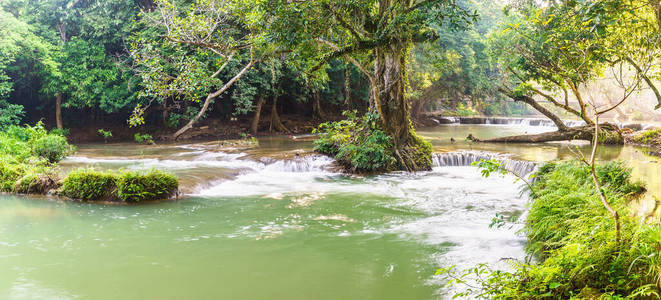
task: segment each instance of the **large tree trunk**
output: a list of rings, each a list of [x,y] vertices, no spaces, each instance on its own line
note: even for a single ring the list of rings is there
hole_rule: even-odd
[[[466,138],[475,142],[498,143],[539,143],[557,141],[564,141],[579,140],[592,141],[594,138],[594,134],[595,126],[587,125],[586,126],[572,127],[565,130],[561,130],[539,134],[525,135],[520,135],[482,140],[478,139],[471,134]],[[600,142],[604,144],[623,144],[623,138],[619,129],[616,125],[605,123],[599,125],[600,134]]]
[[[56,96],[56,105],[55,109],[56,125],[58,129],[63,129],[62,117],[61,113],[62,93],[60,92],[58,92]]]
[[[254,137],[256,135],[258,131],[258,127],[261,113],[262,106],[264,101],[263,97],[260,96],[256,105],[255,110],[254,116],[251,125],[251,132]]]
[[[418,137],[413,135],[413,130],[411,122],[408,102],[405,96],[406,60],[406,45],[394,44],[374,49],[375,65],[373,93],[374,105],[381,118],[383,130],[391,137],[394,148],[394,154],[400,169],[408,171],[427,170],[431,168],[431,162],[420,146],[423,141]]]
[[[271,113],[271,117],[269,129],[269,132],[273,132],[273,130],[274,130],[287,133],[291,133],[291,131],[282,124],[281,120],[278,113],[277,108],[278,95],[274,95]]]

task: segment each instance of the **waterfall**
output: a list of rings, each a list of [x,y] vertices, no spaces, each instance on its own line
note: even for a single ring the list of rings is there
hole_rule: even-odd
[[[451,166],[471,166],[473,162],[484,160],[496,159],[502,162],[504,168],[524,178],[528,177],[536,171],[538,167],[538,163],[536,162],[512,159],[506,155],[494,153],[477,151],[455,151],[457,152],[434,153],[432,157],[432,162],[434,167]]]

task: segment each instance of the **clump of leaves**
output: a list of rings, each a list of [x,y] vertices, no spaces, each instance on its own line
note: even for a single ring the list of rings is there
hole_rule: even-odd
[[[146,144],[155,145],[155,144],[154,140],[152,136],[148,134],[144,134],[136,133],[134,136],[134,140],[138,143],[142,144]]]
[[[98,129],[98,133],[104,138],[104,142],[107,143],[108,139],[112,137],[113,135],[111,131],[107,131],[103,129]]]
[[[104,200],[111,201],[116,199],[116,176],[111,174],[97,171],[90,169],[78,169],[69,173],[63,182],[62,189],[62,194],[70,198],[82,200]]]

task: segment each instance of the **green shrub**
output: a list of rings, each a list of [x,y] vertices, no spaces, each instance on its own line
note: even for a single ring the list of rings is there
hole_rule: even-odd
[[[50,134],[58,135],[61,136],[65,137],[69,135],[70,131],[71,130],[67,129],[54,128],[50,130]]]
[[[54,163],[58,162],[64,158],[68,155],[73,152],[73,147],[67,143],[67,141],[65,137],[59,135],[55,135],[51,134],[51,135],[44,136],[36,140],[32,144],[32,151],[34,155],[41,157],[45,159],[50,163]]]
[[[82,200],[136,202],[166,199],[171,197],[177,193],[178,189],[178,181],[176,177],[171,174],[153,170],[145,173],[136,171],[127,171],[119,173],[101,172],[90,169],[80,169],[71,172],[63,181],[62,190],[62,194],[70,198]]]
[[[171,174],[159,171],[153,170],[145,174],[134,172],[125,172],[119,175],[117,182],[117,194],[120,199],[125,202],[136,202],[153,200],[166,199],[171,197],[178,191],[178,180]]]
[[[34,126],[27,126],[23,127],[17,126],[11,126],[0,133],[0,154],[12,155],[20,162],[27,160],[36,160],[32,157],[40,157],[51,163],[59,161],[74,150],[73,146],[67,143],[66,138],[58,134],[47,132],[40,121]]]
[[[109,173],[99,172],[92,169],[80,169],[70,172],[64,180],[62,186],[62,194],[70,198],[82,200],[93,200],[116,201],[116,183],[117,179],[115,175]]]
[[[642,223],[628,211],[627,202],[630,196],[644,190],[641,184],[630,181],[630,171],[617,162],[597,167],[598,176],[603,184],[603,190],[611,206],[620,213],[620,242],[616,242],[613,218],[604,207],[592,181],[590,172],[584,164],[566,162],[544,165],[537,174],[537,180],[533,185],[533,200],[524,230],[529,240],[526,250],[539,261],[535,264],[510,261],[515,271],[506,272],[489,269],[485,264],[467,271],[463,278],[453,274],[451,282],[458,283],[469,278],[474,274],[481,274],[473,277],[482,284],[481,289],[473,291],[472,297],[491,299],[625,299],[658,299],[661,289],[659,285],[661,276],[661,227]],[[449,274],[453,270],[444,268],[440,273]]]
[[[0,191],[7,192],[13,191],[16,181],[24,174],[25,170],[25,165],[17,162],[11,158],[6,156],[4,157],[0,157]]]

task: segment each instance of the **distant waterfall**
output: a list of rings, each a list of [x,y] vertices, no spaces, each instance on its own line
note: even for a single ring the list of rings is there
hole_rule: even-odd
[[[436,121],[441,124],[473,124],[496,125],[515,125],[536,126],[555,127],[555,124],[551,120],[543,118],[516,118],[494,117],[441,117]],[[563,122],[569,127],[573,127],[585,125],[585,121],[573,120],[564,120]]]
[[[519,160],[512,159],[507,156],[500,154],[476,151],[458,151],[456,152],[434,153],[432,157],[432,162],[434,167],[449,166],[471,166],[473,162],[484,160],[496,159],[502,162],[504,167],[508,170],[522,177],[526,178],[537,170],[538,166],[538,163],[529,161]]]

